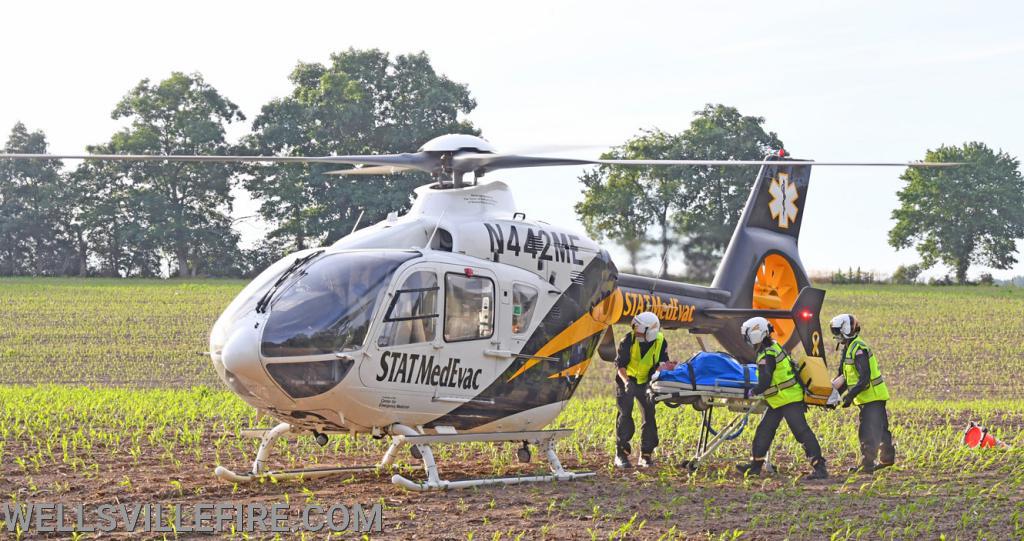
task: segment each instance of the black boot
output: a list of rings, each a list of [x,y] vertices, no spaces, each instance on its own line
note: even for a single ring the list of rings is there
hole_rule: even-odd
[[[753,460],[746,464],[737,464],[736,467],[739,472],[745,476],[752,477],[760,476],[762,472],[762,468],[764,464],[764,460]]]
[[[879,469],[891,466],[895,463],[895,454],[896,453],[895,446],[891,445],[883,445],[880,447],[879,458],[879,462],[875,469]]]
[[[819,457],[812,460],[811,464],[814,470],[803,478],[809,480],[827,479],[829,476],[826,466],[825,458]]]
[[[859,465],[852,467],[848,471],[851,473],[873,473],[878,467],[873,461],[863,457]]]

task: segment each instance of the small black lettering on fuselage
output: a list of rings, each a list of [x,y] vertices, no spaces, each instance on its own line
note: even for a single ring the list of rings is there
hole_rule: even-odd
[[[447,362],[436,362],[434,356],[415,353],[384,351],[381,356],[378,373],[375,378],[377,382],[402,383],[420,385],[432,387],[445,387],[463,389],[479,389],[480,383],[479,379],[482,369],[475,369],[471,367],[461,366],[462,362],[460,358],[449,358]]]

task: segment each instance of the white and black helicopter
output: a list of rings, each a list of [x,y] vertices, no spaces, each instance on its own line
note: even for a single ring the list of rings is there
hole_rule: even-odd
[[[0,159],[61,159],[292,162],[358,165],[333,174],[379,175],[411,170],[431,172],[436,182],[418,188],[411,210],[355,232],[326,247],[293,252],[264,271],[241,291],[218,319],[210,335],[210,357],[221,380],[243,400],[281,423],[272,428],[248,433],[263,438],[250,472],[240,474],[219,465],[215,475],[230,482],[246,482],[269,476],[279,479],[319,477],[392,464],[400,448],[407,445],[425,467],[426,479],[418,483],[396,473],[391,481],[410,490],[452,489],[488,484],[572,479],[589,474],[565,471],[555,453],[554,442],[571,430],[544,430],[567,404],[596,354],[611,361],[616,344],[610,327],[646,310],[657,313],[665,329],[686,328],[693,334],[712,334],[734,357],[750,359],[752,353],[738,336],[741,319],[758,315],[773,319],[777,339],[791,349],[801,342],[808,355],[823,356],[819,312],[825,292],[811,288],[797,246],[812,165],[934,166],[950,164],[821,162],[793,160],[781,152],[762,161],[679,160],[588,160],[502,154],[480,137],[455,134],[434,138],[413,154],[309,157],[0,154]],[[485,173],[511,168],[591,164],[651,166],[674,165],[760,165],[744,211],[710,288],[621,273],[600,244],[575,231],[526,218],[504,182],[478,182]],[[434,443],[522,441],[518,459],[529,461],[531,444],[540,447],[550,465],[551,475],[449,481],[441,479],[430,447]],[[293,432],[311,433],[323,445],[331,433],[351,433],[393,438],[379,465],[270,471],[265,467],[274,441]]]

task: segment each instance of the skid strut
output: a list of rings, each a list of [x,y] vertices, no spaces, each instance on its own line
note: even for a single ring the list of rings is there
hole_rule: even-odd
[[[234,483],[247,483],[264,479],[273,479],[279,481],[298,479],[312,479],[361,471],[374,470],[377,466],[327,467],[281,470],[271,471],[266,469],[266,463],[273,444],[279,439],[285,437],[291,430],[291,426],[287,423],[281,423],[270,429],[264,430],[244,430],[242,435],[251,436],[259,436],[261,440],[256,457],[249,473],[240,474],[222,466],[217,466],[214,473],[220,479]]]
[[[449,490],[492,485],[508,485],[531,482],[567,481],[595,475],[593,472],[571,472],[564,469],[555,451],[555,442],[559,439],[571,434],[572,430],[476,433],[432,435],[420,435],[410,428],[400,425],[394,425],[392,430],[397,433],[388,454],[405,444],[416,446],[420,452],[427,480],[420,482],[413,481],[396,473],[392,478],[393,483],[408,490],[418,491]],[[548,460],[551,474],[547,475],[471,479],[451,481],[441,479],[430,445],[434,443],[467,443],[480,441],[489,442],[514,441],[538,445]]]

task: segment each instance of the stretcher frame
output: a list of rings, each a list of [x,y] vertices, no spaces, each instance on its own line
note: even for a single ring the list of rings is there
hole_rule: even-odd
[[[695,472],[701,463],[711,456],[721,444],[738,436],[736,430],[743,427],[750,414],[761,415],[768,405],[762,398],[749,396],[749,388],[724,385],[728,383],[743,384],[746,382],[722,379],[716,379],[714,385],[696,385],[678,382],[668,382],[656,381],[651,384],[651,394],[654,401],[664,403],[669,406],[691,405],[702,414],[698,441],[693,456],[683,464],[690,472]],[[715,407],[724,407],[735,414],[717,433],[711,428]],[[775,470],[770,462],[766,460],[766,470],[771,473]]]

